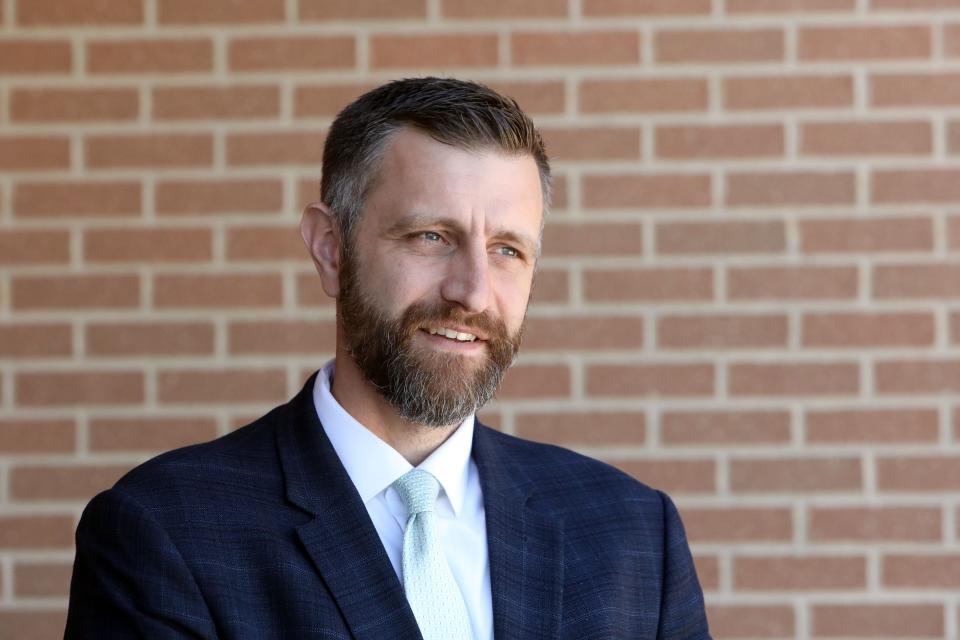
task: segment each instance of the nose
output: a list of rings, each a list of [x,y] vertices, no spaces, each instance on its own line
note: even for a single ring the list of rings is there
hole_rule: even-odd
[[[489,305],[490,287],[489,265],[485,247],[464,246],[449,263],[449,271],[444,280],[440,293],[445,301],[459,305],[466,313],[472,314],[484,312]]]

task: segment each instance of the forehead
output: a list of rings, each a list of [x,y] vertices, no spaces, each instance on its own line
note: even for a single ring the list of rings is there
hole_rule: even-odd
[[[538,166],[532,156],[507,154],[495,149],[465,149],[442,143],[417,130],[403,129],[393,135],[387,144],[380,164],[378,178],[365,206],[385,225],[392,224],[396,216],[411,215],[423,216],[440,215],[446,218],[482,218],[487,225],[534,227],[537,234],[544,206]]]

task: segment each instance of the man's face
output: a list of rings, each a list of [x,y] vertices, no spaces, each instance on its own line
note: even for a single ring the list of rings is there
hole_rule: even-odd
[[[366,200],[353,247],[347,247],[340,269],[339,313],[348,349],[361,370],[403,418],[416,423],[435,426],[455,425],[490,399],[517,352],[534,271],[543,205],[539,175],[535,161],[530,156],[507,156],[495,151],[468,151],[446,145],[412,129],[395,133],[383,158],[377,184]]]

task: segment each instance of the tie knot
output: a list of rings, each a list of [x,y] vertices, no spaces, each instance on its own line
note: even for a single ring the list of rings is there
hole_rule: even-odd
[[[399,494],[410,515],[414,515],[428,511],[433,511],[440,487],[439,483],[429,472],[415,468],[405,474],[395,481],[393,485]]]

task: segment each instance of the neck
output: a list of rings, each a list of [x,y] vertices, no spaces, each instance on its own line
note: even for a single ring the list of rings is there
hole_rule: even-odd
[[[411,465],[417,466],[444,442],[456,429],[459,425],[435,427],[413,423],[401,418],[396,411],[367,379],[347,351],[338,344],[335,362],[335,374],[331,386],[331,393],[343,409],[362,425],[401,454]]]

